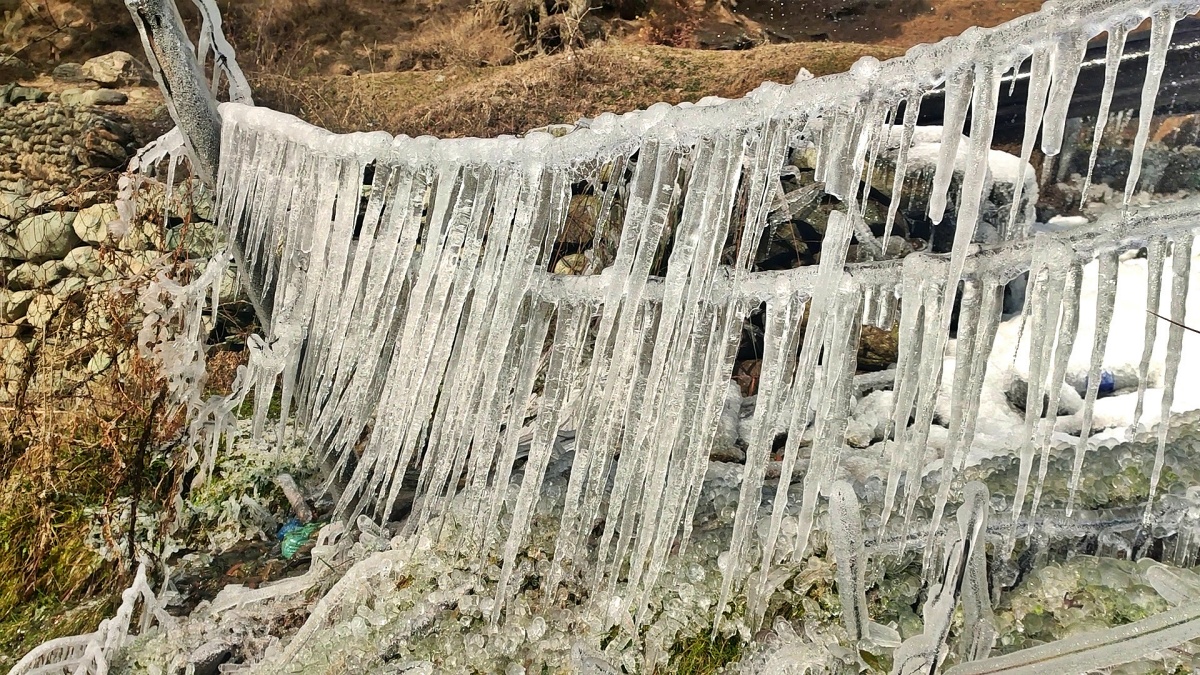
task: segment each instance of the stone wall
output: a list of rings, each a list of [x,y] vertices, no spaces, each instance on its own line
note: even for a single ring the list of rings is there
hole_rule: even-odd
[[[209,222],[211,203],[206,191],[196,182],[184,182],[168,200],[161,189],[147,189],[139,199],[132,225],[120,221],[117,206],[97,192],[39,192],[26,196],[0,190],[0,368],[3,374],[0,401],[8,401],[33,380],[37,390],[59,391],[107,371],[112,366],[123,367],[140,323],[138,295],[147,280],[161,267],[175,265],[180,275],[201,269],[218,244],[214,225]],[[32,356],[41,349],[43,357],[54,355],[53,367],[35,366]],[[225,290],[233,293],[233,278]]]
[[[138,145],[133,126],[121,115],[85,105],[66,105],[57,100],[42,100],[36,95],[31,99],[21,99],[15,105],[9,104],[0,109],[0,188],[20,192],[28,190],[74,189],[100,178],[124,166]],[[8,91],[29,90],[25,87],[10,87]]]

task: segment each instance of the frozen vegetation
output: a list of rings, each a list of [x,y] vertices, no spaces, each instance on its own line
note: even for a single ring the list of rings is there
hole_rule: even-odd
[[[881,62],[864,58],[848,74],[763,86],[744,98],[601,116],[562,136],[444,140],[371,133],[337,135],[247,103],[224,103],[214,213],[240,248],[240,271],[269,319],[229,397],[202,398],[204,309],[220,288],[220,264],[185,288],[164,277],[150,291],[142,345],[161,359],[176,403],[187,407],[199,482],[231,444],[296,443],[321,467],[334,521],[322,529],[307,574],[256,589],[229,587],[184,617],[160,611],[172,594],[134,586],[148,607],[137,638],[125,636],[129,613],[76,642],[101,656],[83,671],[180,672],[236,655],[223,672],[648,672],[665,669],[687,644],[737,641],[743,653],[730,672],[1134,672],[1191,670],[1200,626],[1200,577],[1190,571],[1200,549],[1200,465],[1195,460],[1200,389],[1178,385],[1180,373],[1200,372],[1200,350],[1184,325],[1197,317],[1193,233],[1200,200],[1134,205],[1162,67],[1174,22],[1200,9],[1200,0],[1076,0]],[[1093,223],[1033,234],[1034,149],[1057,156],[1085,42],[1107,32],[1109,74],[1117,72],[1127,31],[1150,18],[1153,42],[1124,195]],[[918,197],[935,224],[952,211],[957,222],[949,252],[892,253],[893,207],[881,238],[864,221],[869,188],[887,176],[893,204]],[[765,272],[756,266],[758,246],[820,192],[837,198],[814,265]],[[1001,77],[1026,65],[1030,76],[1023,142],[1018,157],[991,150]],[[729,385],[744,324],[761,315],[763,353],[753,401]],[[898,363],[884,374],[859,374],[855,357],[864,325],[899,331]],[[922,97],[944,86],[946,124],[935,132],[915,127]],[[142,156],[141,169],[173,172],[186,147],[176,139]],[[1025,277],[1024,302],[1005,314],[1005,287]],[[710,461],[716,445],[737,437],[738,462]],[[233,413],[251,396],[256,412],[241,434]],[[1108,77],[1095,136],[1102,139],[1114,77]],[[48,672],[49,652],[13,672]],[[577,274],[558,273],[566,255],[580,256]],[[266,414],[277,393],[283,405],[277,425]]]

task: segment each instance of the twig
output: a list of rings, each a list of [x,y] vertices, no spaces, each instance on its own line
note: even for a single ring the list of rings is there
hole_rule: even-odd
[[[132,479],[132,497],[130,507],[129,540],[129,558],[132,564],[136,559],[136,517],[140,496],[145,453],[150,441],[154,419],[166,398],[167,388],[165,383],[160,389],[152,404],[148,415],[144,422],[143,431],[135,452]]]
[[[1200,330],[1183,324],[1172,319],[1163,316],[1151,310],[1147,309],[1146,311],[1150,314],[1158,318],[1178,327],[1183,328],[1194,333],[1200,334]]]

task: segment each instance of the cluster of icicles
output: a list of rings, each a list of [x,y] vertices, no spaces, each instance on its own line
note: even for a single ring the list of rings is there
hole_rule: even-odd
[[[1070,233],[1027,239],[1019,215],[1021,177],[1001,243],[982,247],[970,243],[988,182],[987,164],[1001,77],[1028,61],[1030,84],[1020,167],[1026,167],[1039,135],[1045,155],[1058,154],[1077,73],[1089,38],[1108,32],[1107,72],[1089,168],[1094,163],[1128,30],[1151,17],[1152,42],[1126,195],[1134,194],[1173,23],[1200,8],[1200,1],[1085,0],[1054,5],[995,29],[977,29],[884,63],[864,58],[849,73],[786,85],[765,84],[741,100],[603,116],[563,137],[442,140],[371,133],[336,135],[267,109],[225,103],[216,216],[243,250],[243,274],[253,277],[269,324],[238,384],[238,401],[256,386],[256,428],[261,430],[274,387],[282,386],[283,420],[294,415],[341,485],[338,512],[349,521],[365,512],[383,520],[414,490],[409,529],[433,537],[450,500],[468,498],[478,505],[470,536],[445,544],[504,559],[493,619],[518,586],[514,570],[560,431],[575,431],[574,453],[547,592],[569,577],[589,583],[601,611],[644,618],[648,598],[669,555],[687,544],[745,317],[765,303],[765,334],[755,427],[748,449],[718,614],[742,588],[752,622],[761,618],[772,564],[804,556],[822,495],[831,496],[835,520],[858,523],[843,486],[834,486],[851,401],[857,339],[864,323],[890,329],[899,320],[900,344],[883,521],[913,516],[937,391],[948,384],[952,391],[951,444],[939,478],[932,534],[952,498],[972,501],[952,487],[971,446],[983,379],[1007,281],[1028,270],[1029,389],[1012,523],[1037,510],[1046,469],[1056,401],[1075,337],[1083,263],[1099,258],[1098,322],[1071,488],[1073,501],[1086,451],[1122,251],[1143,245],[1149,253],[1148,307],[1158,307],[1164,263],[1172,253],[1171,317],[1158,452],[1150,494],[1156,491],[1182,342],[1196,201],[1126,212]],[[846,266],[851,240],[875,243],[861,215],[877,159],[899,133],[889,231],[903,189],[928,189],[931,219],[943,218],[956,165],[962,176],[953,253]],[[785,204],[779,178],[794,151],[816,149],[816,180],[844,203],[829,219],[819,266],[780,272],[752,271],[762,231]],[[549,272],[575,187],[582,182],[600,201],[594,236],[617,241],[614,260],[596,275],[561,276]],[[930,185],[905,185],[906,156],[923,96],[940,85],[945,87],[945,123],[938,165]],[[759,539],[755,526],[773,441],[788,434],[767,535]],[[209,462],[219,443],[209,432],[230,428],[231,404],[200,409],[191,427]],[[958,307],[955,376],[940,382],[954,307]],[[801,455],[809,457],[799,508],[789,511],[789,484]],[[1157,322],[1148,316],[1141,382],[1145,384]],[[165,365],[194,383],[192,352]],[[780,546],[784,517],[795,518],[796,545]],[[607,218],[617,200],[624,205],[621,223]],[[986,521],[982,506],[960,523]],[[958,551],[967,568],[983,558]],[[734,263],[721,259],[732,242]]]
[[[1107,30],[1110,42],[1098,144],[1128,28],[1152,18],[1152,44],[1126,197],[1134,193],[1172,26],[1200,2],[1091,1],[1058,4],[995,29],[977,29],[884,63],[864,58],[846,74],[783,85],[766,84],[741,100],[603,116],[562,138],[534,132],[523,138],[449,140],[394,138],[382,132],[336,135],[268,110],[225,103],[216,215],[244,249],[245,269],[263,290],[272,321],[251,359],[261,402],[280,380],[285,418],[295,413],[312,447],[348,478],[337,508],[343,517],[389,517],[406,489],[417,492],[409,528],[437,538],[438,515],[461,493],[479,505],[472,535],[452,544],[504,558],[494,619],[515,589],[513,570],[560,430],[575,430],[574,453],[551,573],[540,583],[549,591],[571,574],[590,581],[602,608],[639,617],[671,549],[686,545],[744,318],[765,302],[765,334],[758,402],[724,578],[720,612],[741,587],[755,616],[773,563],[804,556],[820,497],[831,490],[843,442],[861,325],[901,326],[883,523],[914,512],[953,311],[959,308],[950,449],[941,473],[931,533],[935,531],[972,442],[984,371],[1000,317],[1003,286],[1018,273],[1029,271],[1030,386],[1012,523],[1038,508],[1053,424],[1053,412],[1076,331],[1082,264],[1099,257],[1098,322],[1072,491],[1085,456],[1114,296],[1118,253],[1138,245],[1148,247],[1151,308],[1158,304],[1162,266],[1173,249],[1170,317],[1183,323],[1196,203],[1127,212],[1072,233],[1028,240],[1016,216],[1023,180],[1017,180],[1012,216],[999,244],[981,247],[970,243],[980,212],[1001,76],[1030,61],[1030,84],[1021,167],[1025,167],[1038,136],[1045,155],[1058,154],[1071,95],[1087,40]],[[850,240],[874,242],[860,214],[882,144],[901,133],[891,218],[904,185],[906,154],[923,95],[944,83],[946,126],[928,203],[933,221],[943,217],[960,142],[967,143],[953,253],[846,266]],[[793,150],[816,149],[816,179],[845,205],[830,218],[819,266],[780,272],[752,272],[756,245],[782,195],[779,178]],[[548,272],[575,185],[588,183],[601,202],[594,236],[619,239],[612,265],[591,276],[561,276]],[[753,542],[773,440],[788,436],[767,536]],[[793,471],[802,452],[809,456],[792,550],[778,547]],[[1184,329],[1170,327],[1163,410],[1170,408]],[[657,254],[670,241],[665,273],[651,277]],[[525,460],[514,498],[506,504],[517,458]],[[1164,420],[1151,492],[1155,491],[1168,426]],[[623,222],[605,219],[616,199],[624,200]],[[733,265],[721,263],[727,241],[737,245]],[[1154,345],[1155,318],[1147,317],[1147,345]],[[811,448],[799,446],[811,426]]]

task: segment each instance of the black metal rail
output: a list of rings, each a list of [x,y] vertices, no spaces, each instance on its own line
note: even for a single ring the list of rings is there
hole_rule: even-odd
[[[1155,114],[1184,114],[1200,112],[1200,19],[1189,17],[1176,23],[1155,106]],[[1110,111],[1133,111],[1135,116],[1139,110],[1150,45],[1150,30],[1144,29],[1129,33],[1117,78]],[[1094,117],[1097,113],[1104,83],[1107,35],[1102,35],[1090,43],[1080,70],[1068,114],[1072,118]],[[994,137],[997,143],[1019,141],[1023,133],[1025,112],[1029,83],[1028,60],[1016,73],[1003,78]],[[937,125],[942,124],[944,100],[941,91],[929,94],[922,103],[918,124]]]

